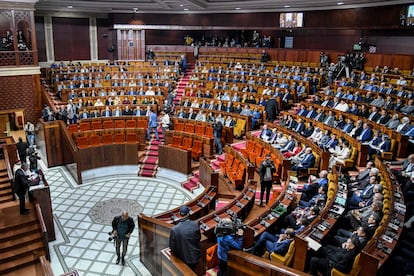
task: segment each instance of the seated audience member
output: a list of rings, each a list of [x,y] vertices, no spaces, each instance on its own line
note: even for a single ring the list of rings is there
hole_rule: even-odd
[[[306,139],[310,140],[315,143],[319,143],[319,142],[323,135],[323,133],[319,127],[315,127],[313,133]]]
[[[389,152],[391,148],[391,141],[388,136],[389,135],[384,135],[383,134],[382,139],[377,139],[377,141],[371,140],[371,142],[369,144],[369,149],[368,154],[370,158],[371,159],[372,159],[372,155],[377,155],[382,156],[380,155],[384,152]]]
[[[336,134],[334,133],[332,133],[329,140],[326,141],[326,143],[318,145],[325,151],[327,151],[331,149],[336,147],[338,143],[338,140],[336,138]]]
[[[358,212],[358,210],[351,210],[353,211],[350,216],[348,214],[344,217],[346,218],[348,223],[351,225],[352,229],[356,229],[361,226],[369,228],[369,231],[374,231],[375,233],[375,230],[378,226],[382,218],[382,209],[380,210],[377,208],[382,208],[383,206],[382,202],[377,201],[369,207],[366,211],[362,213]]]
[[[385,125],[387,128],[394,130],[398,127],[400,123],[399,116],[396,112],[395,114],[393,114],[391,118]]]
[[[339,229],[334,237],[334,241],[336,246],[340,246],[349,238],[355,237],[359,240],[360,244],[360,248],[358,249],[362,249],[373,234],[373,230],[366,226],[361,226],[356,229],[357,230],[351,231],[343,229]]]
[[[319,188],[322,186],[326,186],[328,185],[328,181],[327,177],[328,175],[328,171],[326,170],[321,170],[319,174],[319,178],[315,178],[315,176],[311,176],[310,175],[309,180],[313,180],[303,186],[303,188],[297,189],[297,193],[298,192],[302,193],[300,199],[306,201],[307,201],[311,200],[313,196],[315,196],[318,192]]]
[[[295,145],[295,141],[293,137],[291,136],[292,135],[288,136],[288,141],[284,147],[279,149],[279,151],[283,153],[287,151],[292,151]]]
[[[310,122],[309,121],[305,129],[301,131],[301,133],[300,134],[306,138],[311,136],[313,134],[314,128],[312,123]]]
[[[275,137],[273,144],[274,142],[274,147],[278,149],[285,147],[286,145],[289,141],[287,137],[281,132],[278,132],[276,135],[276,139]]]
[[[271,130],[271,128],[270,130],[266,124],[264,124],[261,132],[259,138],[266,142],[270,141],[271,137],[272,139],[272,134],[273,134]]]
[[[312,257],[310,260],[310,274],[313,275],[318,276],[319,272],[323,275],[331,275],[331,270],[334,268],[344,273],[348,273],[352,268],[353,263],[356,256],[358,252],[357,248],[359,248],[360,244],[358,238],[354,237],[351,237],[344,243],[339,247],[329,246],[323,247],[317,252],[317,256]]]
[[[363,207],[365,203],[364,202],[371,200],[375,192],[374,191],[374,186],[379,185],[375,188],[380,191],[382,191],[382,185],[378,184],[379,182],[379,177],[377,176],[372,176],[371,175],[369,184],[361,190],[357,190],[352,193],[352,195],[347,201],[348,208],[349,210],[356,209]]]
[[[312,152],[312,150],[311,148],[307,148],[305,151],[305,156],[301,162],[300,164],[296,165],[291,168],[292,171],[297,171],[298,173],[301,171],[307,171],[307,169],[313,167],[315,163],[315,157]]]
[[[326,144],[331,138],[331,134],[330,130],[325,130],[323,134],[318,143],[318,145],[322,148],[324,144]]]
[[[371,169],[374,168],[374,163],[372,161],[368,161],[370,162],[367,162],[365,170],[364,170],[361,172],[356,176],[352,178],[351,177],[351,181],[354,181],[359,182],[364,180],[368,178],[370,174]]]
[[[335,165],[343,165],[345,164],[345,160],[349,158],[351,154],[352,150],[352,148],[349,143],[349,142],[340,138],[339,141],[338,145],[334,148],[330,148],[328,152],[331,152],[331,156],[329,162],[329,167],[331,168]]]
[[[371,168],[369,171],[368,176],[361,180],[354,182],[350,183],[349,187],[351,191],[357,190],[361,190],[365,189],[365,187],[369,185],[369,184],[374,180],[370,178],[374,176],[377,177],[379,177],[379,170],[376,168]]]
[[[294,239],[295,235],[295,230],[291,228],[287,228],[284,233],[275,235],[271,234],[267,232],[262,233],[259,239],[258,239],[253,247],[244,250],[244,251],[255,254],[255,255],[260,256],[264,255],[264,250],[268,250],[269,254],[274,253],[284,256],[288,251],[290,244]]]
[[[391,162],[392,165],[401,165],[401,169],[392,169],[392,172],[396,177],[398,181],[401,185],[405,184],[410,178],[414,176],[414,154],[410,154],[407,158],[402,161],[396,162]]]
[[[404,117],[401,119],[401,123],[397,126],[396,131],[403,134],[410,129],[410,119],[408,117]]]
[[[318,193],[315,195],[309,200],[308,201],[304,200],[300,200],[299,203],[299,207],[303,208],[307,208],[313,206],[317,206],[317,207],[322,209],[326,203],[327,197],[328,186],[326,185],[322,186],[321,185],[318,189]]]
[[[308,224],[312,222],[319,214],[320,210],[317,206],[313,206],[309,208],[302,208],[298,207],[288,215],[285,218],[285,222],[289,228],[291,228],[295,229],[296,234],[300,232],[303,228],[304,224]]]
[[[369,124],[365,123],[363,125],[363,129],[361,133],[356,139],[363,143],[368,141],[371,140],[373,134],[372,132],[372,128]]]
[[[299,154],[303,149],[301,143],[299,141],[295,141],[295,145],[293,149],[294,150],[284,152],[283,155],[285,158],[289,159]]]
[[[410,115],[414,115],[414,100],[412,99],[411,98],[408,102],[408,104],[400,109],[400,112],[404,113],[402,114]]]

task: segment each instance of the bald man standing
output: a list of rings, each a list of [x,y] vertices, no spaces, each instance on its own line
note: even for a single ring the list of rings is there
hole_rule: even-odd
[[[114,218],[112,222],[112,226],[113,230],[112,233],[115,239],[116,250],[117,256],[116,264],[120,264],[119,263],[121,259],[120,250],[121,242],[122,244],[122,265],[125,265],[125,257],[127,250],[128,242],[131,235],[135,227],[135,223],[131,217],[129,217],[128,212],[124,210],[121,215]]]

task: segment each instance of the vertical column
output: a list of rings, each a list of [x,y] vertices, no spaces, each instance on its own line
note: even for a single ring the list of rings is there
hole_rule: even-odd
[[[53,32],[52,17],[50,16],[44,16],[44,30],[45,36],[46,52],[47,62],[54,62],[55,60],[54,51],[54,47]]]
[[[98,60],[98,48],[97,31],[97,27],[96,18],[92,17],[90,17],[89,20],[89,24],[90,44],[90,56],[92,61]]]

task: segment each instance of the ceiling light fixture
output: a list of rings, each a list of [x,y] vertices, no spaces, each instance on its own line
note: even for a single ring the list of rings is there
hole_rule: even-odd
[[[238,10],[242,9],[239,7],[234,8],[237,10]]]
[[[288,5],[283,6],[286,8],[290,8],[292,6]]]
[[[337,5],[344,5],[344,2],[338,2]]]
[[[180,4],[180,7],[183,7],[183,4]]]
[[[67,7],[68,9],[72,9],[74,7],[72,5],[68,5]]]
[[[184,8],[184,11],[189,11],[189,9],[188,8]]]

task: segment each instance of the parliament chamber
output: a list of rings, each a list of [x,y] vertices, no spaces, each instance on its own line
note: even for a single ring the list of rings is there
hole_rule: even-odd
[[[2,1],[0,5],[0,86],[3,92],[0,97],[0,217],[0,275],[220,275],[222,255],[217,232],[221,222],[229,218],[234,226],[242,229],[243,248],[226,252],[227,275],[411,275],[414,270],[414,74],[413,28],[409,14],[414,8],[409,1],[316,1],[315,6],[299,1],[168,1],[151,1],[136,3],[120,0],[108,1],[79,1],[63,5],[56,0]],[[199,225],[201,256],[193,270],[169,249],[171,228],[187,218],[180,213],[182,206],[188,206],[190,219]],[[123,265],[118,265],[113,240],[108,241],[112,218],[126,210],[135,223]],[[22,163],[30,163],[26,201],[27,213],[21,215],[16,177]],[[288,247],[275,250],[285,239],[289,240]],[[265,182],[270,182],[270,190],[264,191]],[[271,163],[274,170],[262,169]],[[286,237],[291,229],[294,237]]]

